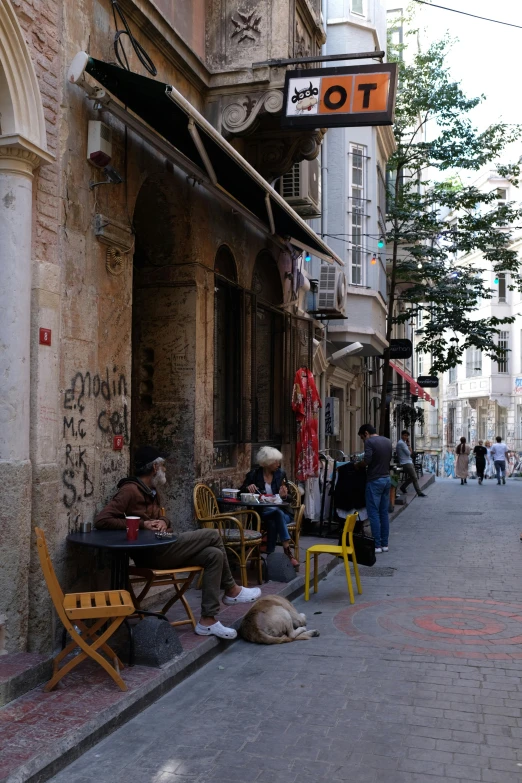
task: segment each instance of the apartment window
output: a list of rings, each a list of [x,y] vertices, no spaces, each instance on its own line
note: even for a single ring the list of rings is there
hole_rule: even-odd
[[[438,437],[438,410],[430,405],[430,409],[428,413],[428,419],[429,433],[430,437]]]
[[[498,282],[497,286],[498,290],[498,303],[507,303],[507,281],[505,272],[499,272],[497,275]]]
[[[457,379],[457,367],[453,367],[449,369],[449,383],[455,383]]]
[[[363,267],[365,236],[365,161],[366,157],[364,146],[352,145],[350,151],[351,193],[350,203],[351,225],[351,283],[355,285],[364,285],[364,272]]]
[[[501,349],[507,351],[509,346],[509,331],[500,331],[499,335],[498,346]],[[508,373],[509,367],[508,354],[506,353],[501,360],[497,362],[497,371],[500,373]]]
[[[497,188],[496,192],[498,204],[507,202],[507,189],[505,188]]]
[[[360,15],[364,15],[364,0],[351,0],[351,12]]]
[[[466,378],[480,376],[482,373],[482,354],[481,350],[475,347],[469,347],[466,352]]]
[[[420,353],[417,353],[417,377],[424,374],[424,363],[425,365],[424,358],[425,360],[424,354]]]
[[[386,221],[386,207],[387,199],[385,175],[380,165],[377,165],[378,202],[378,205],[380,224],[383,234],[385,233]]]
[[[415,327],[418,331],[419,330],[423,328],[423,312],[422,308],[417,311],[416,316],[416,322]]]
[[[452,406],[448,408],[447,440],[447,444],[452,445],[455,441],[455,431],[456,411],[455,407]]]

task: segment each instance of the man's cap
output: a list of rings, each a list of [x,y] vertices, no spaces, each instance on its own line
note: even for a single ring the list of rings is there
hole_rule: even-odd
[[[134,459],[135,469],[140,469],[159,458],[167,459],[169,455],[167,453],[159,451],[158,449],[152,446],[142,446],[136,450]]]

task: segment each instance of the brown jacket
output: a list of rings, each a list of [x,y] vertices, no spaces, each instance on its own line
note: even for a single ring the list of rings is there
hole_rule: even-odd
[[[162,515],[160,498],[143,482],[138,478],[130,477],[119,481],[118,486],[118,491],[111,501],[97,515],[94,522],[96,529],[125,529],[125,515],[141,517],[140,528],[144,527],[144,520],[163,519],[170,528],[170,522],[166,516]]]

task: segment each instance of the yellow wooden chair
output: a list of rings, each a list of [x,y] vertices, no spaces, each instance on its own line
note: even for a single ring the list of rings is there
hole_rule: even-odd
[[[357,562],[354,548],[353,537],[353,533],[358,514],[351,514],[346,517],[342,535],[342,546],[322,544],[314,545],[307,550],[306,555],[305,588],[305,600],[309,601],[310,565],[310,560],[312,553],[314,557],[314,593],[318,592],[318,558],[319,554],[323,553],[336,555],[343,558],[344,562],[348,587],[350,598],[350,603],[354,604],[354,596],[351,578],[348,556],[351,555],[358,592],[362,595],[362,590]]]
[[[58,615],[72,641],[53,659],[53,676],[43,690],[51,691],[63,677],[84,660],[91,658],[105,669],[122,691],[126,691],[127,687],[119,673],[123,665],[114,651],[108,646],[107,642],[124,620],[134,612],[134,605],[129,592],[122,590],[101,591],[84,593],[63,593],[56,576],[49,554],[44,533],[40,528],[35,527],[39,557],[46,584]],[[59,664],[78,646],[82,651],[59,669]],[[109,663],[97,650],[102,650],[113,663]],[[90,627],[84,623],[89,620],[94,621]],[[104,632],[100,630],[106,625]]]
[[[138,614],[142,602],[153,586],[174,586],[175,593],[161,609],[161,614],[166,614],[171,607],[176,601],[180,600],[185,610],[188,619],[174,621],[170,623],[173,627],[189,624],[195,629],[196,623],[192,610],[184,594],[189,589],[196,574],[203,574],[203,566],[188,566],[183,568],[171,569],[156,569],[129,567],[129,588],[136,610]],[[136,592],[141,588],[141,592]]]
[[[222,537],[225,549],[233,554],[239,562],[242,586],[248,586],[247,569],[247,562],[251,559],[257,561],[259,584],[262,584],[262,562],[260,554],[260,546],[262,542],[261,523],[259,515],[253,510],[234,510],[233,514],[220,513],[216,497],[208,486],[200,483],[195,486],[193,495],[196,518],[202,527],[217,529]]]

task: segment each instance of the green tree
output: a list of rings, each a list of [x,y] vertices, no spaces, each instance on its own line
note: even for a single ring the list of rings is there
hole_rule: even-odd
[[[411,320],[421,308],[424,318],[418,350],[432,354],[431,372],[441,372],[457,365],[468,347],[474,346],[498,359],[500,352],[495,343],[501,325],[512,322],[513,318],[478,318],[476,312],[479,302],[492,297],[492,292],[482,274],[487,267],[468,262],[465,255],[480,251],[485,262],[496,271],[510,272],[512,287],[521,287],[520,267],[516,252],[510,249],[512,230],[522,212],[512,204],[499,205],[496,191],[482,192],[472,185],[464,184],[455,170],[477,171],[497,160],[506,146],[521,136],[521,127],[496,122],[480,133],[473,126],[468,114],[484,97],[466,98],[458,81],[453,81],[445,62],[451,42],[447,37],[404,59],[404,46],[389,45],[389,59],[398,63],[398,87],[394,132],[397,150],[389,161],[387,223],[387,269],[389,293],[386,336],[389,343],[395,325]],[[384,433],[386,389],[390,373],[389,348],[384,355],[379,432]],[[498,172],[518,185],[519,166],[497,166]],[[455,222],[447,219],[452,215],[459,217]]]

